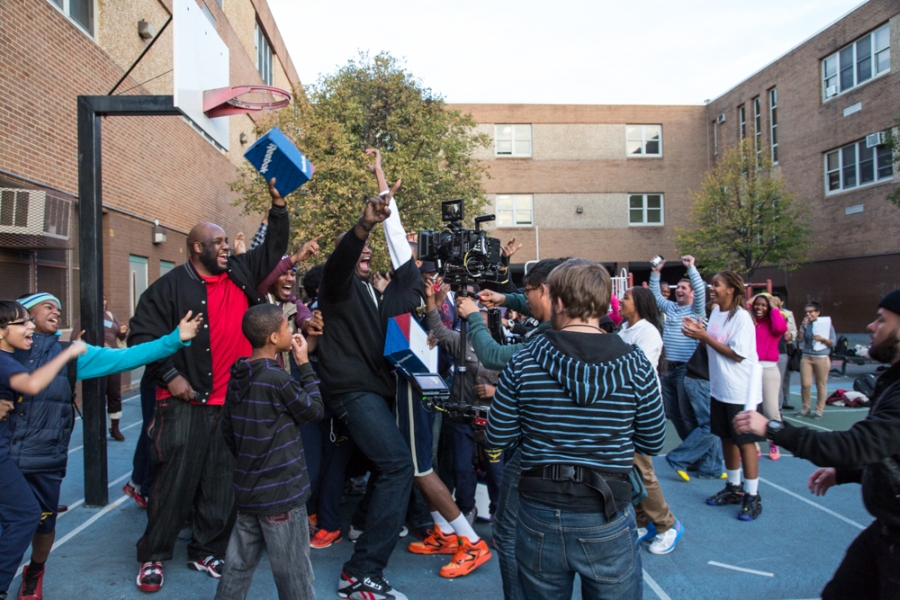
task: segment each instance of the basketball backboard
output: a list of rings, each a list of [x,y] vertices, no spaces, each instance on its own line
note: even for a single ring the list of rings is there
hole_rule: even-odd
[[[225,150],[229,149],[229,117],[209,118],[204,113],[204,91],[230,87],[230,77],[229,48],[216,32],[215,27],[204,14],[195,0],[174,0],[173,7],[174,32],[173,51],[174,106]]]

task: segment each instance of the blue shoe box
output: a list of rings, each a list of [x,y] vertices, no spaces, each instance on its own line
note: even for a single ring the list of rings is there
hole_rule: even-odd
[[[259,172],[266,181],[276,178],[275,187],[283,198],[300,187],[312,178],[315,168],[309,161],[283,133],[276,127],[271,130],[257,140],[247,151],[244,156]]]

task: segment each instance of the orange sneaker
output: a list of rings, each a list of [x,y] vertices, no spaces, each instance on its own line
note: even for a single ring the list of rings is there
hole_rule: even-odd
[[[453,557],[451,562],[440,569],[439,575],[446,578],[454,578],[467,575],[486,562],[491,558],[491,552],[486,542],[482,539],[473,545],[466,537],[460,537],[460,544],[459,549]]]
[[[449,534],[443,534],[439,527],[435,527],[431,532],[429,536],[422,541],[417,541],[411,542],[408,546],[408,550],[413,553],[427,555],[455,555],[459,548],[459,539],[455,533]]]
[[[328,531],[320,528],[310,540],[310,547],[319,549],[326,548],[341,541],[342,538],[340,530],[332,531]]]

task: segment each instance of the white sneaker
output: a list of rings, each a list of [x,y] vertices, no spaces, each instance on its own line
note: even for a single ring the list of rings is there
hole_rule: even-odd
[[[649,551],[654,554],[659,555],[667,554],[674,550],[676,543],[683,533],[683,529],[679,521],[676,520],[675,526],[664,532],[656,535],[653,539],[649,547]]]

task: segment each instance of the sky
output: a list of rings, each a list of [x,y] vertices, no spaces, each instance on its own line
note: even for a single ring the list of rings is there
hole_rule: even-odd
[[[312,83],[366,51],[373,55],[383,50],[404,61],[406,68],[447,102],[456,103],[653,104],[701,104],[720,95],[861,4],[861,0],[596,0],[517,0],[459,0],[452,2],[413,0],[302,2],[295,0],[267,0],[303,84]]]

